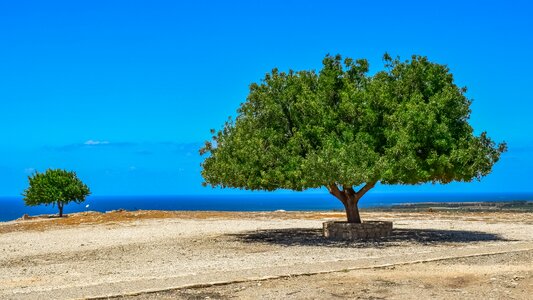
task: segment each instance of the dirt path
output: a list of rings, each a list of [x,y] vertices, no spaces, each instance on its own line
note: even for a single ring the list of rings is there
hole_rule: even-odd
[[[187,288],[169,291],[143,294],[119,298],[127,300],[176,299],[332,299],[338,298],[353,299],[530,299],[533,294],[533,250],[491,255],[450,259],[441,261],[330,273],[306,276],[298,276],[260,281],[254,281],[199,288]]]
[[[132,213],[121,213],[123,216],[98,216],[98,222],[90,214],[59,220],[35,220],[0,224],[0,276],[0,298],[72,298],[114,295],[150,290],[166,289],[204,283],[251,279],[263,277],[331,271],[438,258],[533,249],[533,214],[499,214],[372,213],[362,216],[367,219],[395,220],[395,232],[390,238],[374,242],[333,242],[322,238],[319,229],[324,220],[335,218],[340,214],[308,213],[196,213],[150,218],[148,214],[132,217]],[[517,271],[531,272],[531,264],[527,264],[525,269],[510,268]],[[86,218],[78,223],[76,218]]]

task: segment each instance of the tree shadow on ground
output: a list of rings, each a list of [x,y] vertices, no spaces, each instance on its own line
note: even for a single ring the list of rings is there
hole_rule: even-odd
[[[285,246],[317,246],[334,247],[367,248],[371,247],[380,248],[410,244],[433,245],[449,243],[467,243],[489,241],[505,241],[507,240],[496,234],[476,231],[448,230],[426,229],[394,229],[390,236],[378,239],[369,240],[351,241],[333,240],[323,237],[321,229],[297,228],[292,228],[288,229],[275,229],[251,231],[239,234],[231,235],[244,243],[256,243],[271,244]]]

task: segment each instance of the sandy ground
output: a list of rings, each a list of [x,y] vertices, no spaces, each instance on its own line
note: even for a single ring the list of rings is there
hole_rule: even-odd
[[[145,293],[140,295],[120,297],[122,299],[140,300],[153,299],[314,299],[470,299],[531,299],[533,295],[533,274],[531,264],[533,260],[533,250],[482,256],[478,256],[404,265],[336,272],[314,275],[294,276],[262,281],[253,281],[208,287],[179,289],[163,292]]]
[[[0,223],[0,299],[71,299],[125,295],[137,299],[180,298],[188,299],[223,298],[293,298],[304,299],[341,297],[370,299],[391,298],[508,298],[525,299],[533,293],[533,213],[434,213],[415,213],[371,212],[362,215],[365,220],[394,220],[395,231],[390,238],[367,242],[337,242],[322,239],[320,229],[323,221],[342,218],[340,213],[288,213],[144,212],[116,212],[108,214],[91,213],[74,215],[61,219],[38,219]]]

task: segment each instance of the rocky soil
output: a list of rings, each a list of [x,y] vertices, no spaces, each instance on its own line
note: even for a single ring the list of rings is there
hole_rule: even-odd
[[[272,280],[255,281],[199,288],[186,288],[163,292],[147,293],[134,296],[119,297],[120,299],[137,300],[160,299],[337,299],[341,298],[350,299],[531,299],[533,292],[533,250],[490,255],[450,259],[442,261],[421,263],[348,271],[343,271],[324,274],[286,277]]]
[[[330,298],[336,296],[350,298],[442,298],[480,296],[524,299],[532,290],[533,213],[446,213],[424,212],[415,213],[371,212],[363,215],[364,220],[393,220],[395,228],[392,236],[384,239],[362,242],[336,242],[322,238],[320,230],[323,221],[342,218],[340,213],[296,213],[286,212],[266,213],[164,212],[115,212],[110,214],[84,213],[61,219],[40,218],[0,223],[0,299],[67,299],[128,295],[139,298],[207,298]]]

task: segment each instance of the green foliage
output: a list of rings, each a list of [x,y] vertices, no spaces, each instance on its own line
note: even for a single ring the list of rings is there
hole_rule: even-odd
[[[80,203],[84,201],[86,197],[90,194],[89,188],[79,179],[77,177],[75,172],[58,169],[49,169],[42,173],[37,172],[28,177],[29,181],[29,186],[23,193],[25,204],[31,206],[57,204],[62,209],[63,205],[72,202]]]
[[[457,86],[447,66],[430,62],[426,57],[414,56],[409,60],[401,61],[386,54],[384,58],[385,70],[369,76],[367,60],[342,59],[340,55],[324,57],[321,71],[281,72],[275,69],[260,82],[251,84],[247,100],[239,107],[237,119],[227,121],[223,129],[217,132],[213,131],[214,137],[199,152],[207,155],[202,165],[202,175],[207,185],[260,190],[288,189],[299,190],[334,185],[350,187],[379,181],[384,184],[417,184],[427,182],[471,181],[487,175],[506,148],[505,143],[497,145],[484,133],[476,137],[468,121],[471,101],[465,96],[466,89]]]

